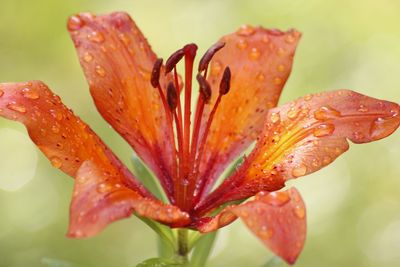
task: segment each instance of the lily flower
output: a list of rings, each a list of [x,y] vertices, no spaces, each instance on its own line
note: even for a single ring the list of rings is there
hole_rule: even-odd
[[[96,107],[105,120],[126,140],[141,159],[157,177],[170,203],[163,202],[150,193],[117,157],[87,125],[69,109],[61,101],[45,84],[39,81],[0,84],[0,115],[5,118],[18,121],[25,125],[32,140],[49,159],[54,166],[75,179],[71,208],[68,236],[74,238],[87,238],[96,235],[110,223],[130,216],[135,213],[174,228],[187,228],[204,233],[214,231],[240,218],[257,237],[276,254],[292,265],[304,246],[306,234],[306,214],[304,204],[298,191],[294,188],[283,190],[286,181],[312,173],[331,163],[349,148],[348,140],[358,144],[382,139],[396,130],[400,123],[400,106],[396,103],[376,99],[348,90],[340,90],[309,95],[276,108],[283,87],[290,74],[295,50],[301,35],[297,30],[283,31],[243,25],[237,32],[224,36],[206,52],[195,68],[196,44],[188,44],[171,55],[165,62],[158,58],[137,26],[126,13],[115,13],[97,16],[86,12],[68,18],[68,29],[78,53]],[[217,187],[216,182],[223,172],[255,142],[255,147],[238,168]],[[199,92],[196,103],[192,103],[192,88],[198,83]],[[177,65],[181,61],[184,65],[184,76],[178,76]]]

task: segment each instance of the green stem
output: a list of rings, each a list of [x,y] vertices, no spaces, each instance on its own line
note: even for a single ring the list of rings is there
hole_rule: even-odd
[[[186,229],[179,229],[178,232],[178,249],[177,253],[184,263],[187,263],[188,261],[189,246],[188,241],[188,230]]]

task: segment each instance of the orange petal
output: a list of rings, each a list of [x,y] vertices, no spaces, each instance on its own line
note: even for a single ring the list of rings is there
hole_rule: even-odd
[[[73,112],[63,105],[59,97],[51,92],[47,86],[38,80],[24,83],[8,83],[0,84],[0,116],[23,123],[26,127],[30,136],[33,141],[50,160],[53,166],[60,169],[69,175],[75,177],[78,169],[84,161],[90,160],[112,173],[120,173],[124,175],[124,183],[128,186],[144,195],[149,195],[129,171],[109,149],[104,144],[96,134],[81,120],[73,114]]]
[[[108,123],[134,148],[137,153],[159,177],[163,186],[171,194],[172,187],[171,180],[174,161],[171,156],[173,149],[173,138],[167,124],[164,108],[157,90],[152,87],[150,81],[152,68],[156,60],[156,56],[151,49],[145,38],[139,29],[126,13],[114,13],[102,16],[97,16],[85,13],[70,17],[68,27],[78,53],[80,61],[90,86],[90,91],[98,110]],[[160,83],[165,89],[166,80],[162,77]]]
[[[336,91],[307,96],[270,111],[263,132],[258,141],[255,148],[235,174],[223,182],[221,186],[210,195],[198,209],[209,209],[231,200],[249,197],[260,191],[273,191],[283,187],[286,180],[306,175],[320,169],[329,164],[349,148],[348,139],[355,143],[365,143],[381,139],[391,134],[400,126],[400,108],[398,104],[369,97],[347,90]]]
[[[213,231],[230,223],[238,217],[242,219],[251,231],[268,247],[276,254],[282,258],[290,264],[294,263],[303,248],[306,236],[306,215],[304,203],[299,193],[295,188],[286,191],[269,193],[261,192],[257,194],[255,199],[240,205],[227,207],[223,211],[213,218],[206,218],[195,227],[201,232],[208,232]]]
[[[157,200],[146,198],[123,185],[121,176],[109,174],[91,161],[85,161],[82,165],[78,172],[74,190],[74,194],[70,211],[70,224],[68,236],[76,238],[84,238],[93,236],[99,232],[111,222],[124,218],[130,217],[133,211],[142,216],[167,224],[177,226],[183,226],[189,222],[189,217],[187,213],[180,211],[177,207],[164,204]]]
[[[276,30],[271,30],[260,27],[243,26],[237,31],[220,39],[226,43],[225,47],[216,53],[210,65],[208,80],[213,88],[211,104],[206,106],[206,115],[213,106],[219,93],[219,85],[225,67],[229,66],[232,74],[231,83],[231,88],[228,94],[223,96],[214,118],[209,134],[200,171],[203,179],[207,179],[206,189],[203,195],[212,187],[216,179],[230,162],[248,147],[257,137],[261,132],[268,110],[276,106],[283,87],[290,74],[295,50],[301,34],[294,30],[283,32]]]

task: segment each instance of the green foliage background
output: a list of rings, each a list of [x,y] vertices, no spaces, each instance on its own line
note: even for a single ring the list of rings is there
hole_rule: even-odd
[[[0,82],[39,79],[44,81],[80,116],[91,125],[113,150],[128,164],[131,150],[121,138],[109,128],[96,111],[88,92],[87,86],[65,26],[67,16],[82,11],[104,13],[120,10],[129,12],[141,28],[157,53],[165,58],[177,48],[188,42],[196,42],[202,52],[222,35],[245,23],[285,29],[295,27],[304,34],[296,56],[292,75],[285,89],[280,104],[303,95],[333,89],[348,88],[376,97],[400,102],[400,1],[392,0],[325,0],[263,0],[232,1],[222,0],[159,0],[155,1],[139,0],[56,1],[52,0],[0,0]],[[68,210],[73,180],[52,167],[30,142],[23,127],[0,118],[0,267],[34,267],[60,260],[55,266],[106,267],[132,267],[141,260],[156,256],[156,239],[152,231],[136,218],[121,221],[113,224],[97,237],[81,241],[67,239],[65,235],[68,221]],[[400,166],[399,131],[389,138],[372,144],[355,146],[333,164],[319,172],[292,182],[301,191],[308,207],[309,229],[305,248],[296,266],[400,266]],[[260,266],[272,256],[247,230],[239,221],[222,230],[208,266]]]

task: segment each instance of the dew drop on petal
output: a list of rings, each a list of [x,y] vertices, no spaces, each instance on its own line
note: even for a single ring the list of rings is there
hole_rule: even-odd
[[[275,112],[272,112],[270,116],[270,119],[272,123],[276,123],[280,121],[280,117],[279,113]]]
[[[82,20],[79,16],[71,16],[68,21],[67,24],[67,26],[68,30],[73,31],[79,30],[83,25],[84,24]]]
[[[281,78],[277,77],[276,78],[275,77],[273,81],[275,85],[280,85],[284,82],[283,81]]]
[[[83,57],[84,61],[88,63],[92,61],[93,60],[93,56],[88,52],[86,52]]]
[[[328,124],[329,123],[325,124],[321,124],[319,125],[314,129],[313,133],[315,137],[322,137],[327,136],[333,134],[334,130],[335,130],[335,126],[332,124]]]
[[[265,80],[265,75],[263,73],[259,72],[256,77],[257,80],[261,82]]]
[[[40,97],[38,92],[33,89],[26,87],[28,88],[23,88],[21,92],[24,97],[28,99],[32,99],[35,100],[40,98],[38,97]]]
[[[243,50],[247,48],[248,44],[246,40],[242,39],[241,39],[237,42],[236,46],[241,50]]]
[[[266,240],[270,239],[273,235],[273,231],[270,229],[266,229],[266,228],[264,225],[258,233],[258,236],[264,240]]]
[[[304,99],[306,101],[310,101],[313,97],[313,95],[309,94],[305,96]]]
[[[300,219],[303,219],[305,216],[305,209],[304,207],[300,205],[296,205],[294,208],[294,210],[293,210],[296,217]]]
[[[323,106],[314,112],[314,118],[318,120],[323,121],[337,118],[341,116],[341,113],[337,110],[329,106]]]
[[[261,52],[256,48],[252,48],[249,54],[249,58],[252,60],[258,60],[260,57],[261,56]]]
[[[14,102],[10,102],[12,103],[7,104],[7,108],[14,111],[21,113],[26,113],[26,109],[25,107]]]
[[[250,36],[254,34],[255,32],[255,30],[253,26],[247,25],[242,25],[238,31],[237,32],[238,35],[243,36]]]
[[[287,117],[290,119],[295,119],[297,116],[299,112],[299,110],[294,107],[292,107],[292,109],[291,107],[287,113]]]
[[[299,165],[292,169],[292,174],[294,177],[298,177],[303,176],[307,173],[307,169],[306,165],[302,164]]]
[[[56,134],[60,132],[60,127],[59,126],[55,124],[55,125],[52,126],[52,132]]]
[[[100,32],[94,31],[89,34],[88,34],[87,38],[91,41],[96,43],[100,43],[104,42],[105,39],[104,38],[103,34]]]
[[[290,44],[294,43],[296,39],[292,34],[287,34],[289,35],[286,35],[285,39],[286,43]]]
[[[285,66],[281,64],[280,63],[277,67],[277,69],[280,73],[281,72],[285,71]]]
[[[56,156],[55,156],[50,159],[51,163],[53,166],[53,167],[57,168],[61,168],[62,167],[62,163],[61,159]]]
[[[98,65],[95,67],[96,74],[97,73],[99,76],[104,77],[106,76],[106,72],[104,68]]]
[[[274,206],[279,207],[284,205],[290,201],[290,195],[287,193],[289,192],[281,191],[274,191],[276,192],[272,192],[268,195],[267,196],[267,200],[270,205]]]
[[[390,129],[390,125],[391,121],[390,119],[382,118],[378,118],[374,120],[371,126],[370,131],[371,138],[376,139],[380,139],[386,137],[390,132],[386,129]]]
[[[52,117],[58,121],[61,121],[63,119],[63,115],[61,111],[57,110],[50,110],[50,115],[51,113]]]
[[[367,112],[368,110],[368,109],[365,105],[361,104],[360,105],[358,111],[361,112]]]

